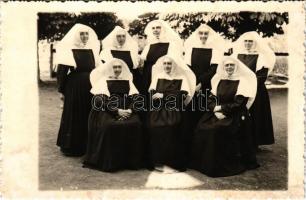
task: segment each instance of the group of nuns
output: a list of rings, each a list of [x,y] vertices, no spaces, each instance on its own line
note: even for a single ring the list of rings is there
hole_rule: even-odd
[[[148,23],[145,29],[147,43],[140,55],[137,43],[126,30],[117,25],[102,42],[102,49],[100,53],[100,44],[94,29],[82,24],[75,24],[61,41],[57,49],[57,69],[58,91],[64,95],[64,103],[57,143],[62,153],[67,156],[84,156],[83,167],[109,172],[127,169],[133,170],[145,168],[163,173],[181,172],[191,168],[211,177],[231,176],[259,167],[256,158],[256,150],[259,145],[274,144],[274,139],[270,103],[265,81],[275,62],[274,52],[256,32],[246,32],[231,46],[234,52],[229,56],[224,55],[228,50],[222,37],[209,26],[202,24],[183,42],[175,31],[165,21],[155,20]]]

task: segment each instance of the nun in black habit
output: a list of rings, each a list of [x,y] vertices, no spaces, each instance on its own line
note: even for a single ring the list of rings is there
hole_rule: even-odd
[[[194,93],[195,87],[195,76],[193,73],[183,61],[177,57],[167,55],[158,59],[158,60],[152,69],[152,81],[149,88],[149,91],[151,99],[147,119],[147,128],[149,136],[149,152],[151,165],[158,171],[168,172],[172,172],[176,170],[183,171],[185,167],[182,158],[182,153],[184,143],[182,135],[182,111],[190,101]]]
[[[272,70],[274,66],[276,58],[274,53],[265,41],[261,38],[257,32],[247,32],[240,36],[240,38],[235,42],[233,50],[234,56],[236,57],[247,66],[256,74],[257,80],[257,94],[254,102],[250,110],[253,122],[254,137],[256,138],[255,143],[256,146],[261,145],[269,145],[275,143],[274,136],[273,125],[269,95],[265,85],[265,82],[269,74]]]
[[[196,76],[197,85],[196,89],[197,93],[200,89],[205,93],[206,90],[210,91],[211,87],[211,83],[210,82],[216,71],[218,64],[223,56],[226,48],[225,46],[226,42],[221,36],[210,27],[206,24],[202,24],[187,38],[184,44],[185,53],[184,58],[186,63],[192,70]]]
[[[256,78],[255,74],[239,61],[232,57],[226,57],[218,67],[216,73],[211,82],[212,86],[211,95],[208,101],[209,112],[205,112],[198,124],[196,128],[191,147],[191,160],[190,164],[191,168],[199,171],[211,177],[219,177],[235,175],[241,173],[247,169],[252,169],[258,167],[255,154],[255,150],[250,143],[252,143],[252,135],[250,131],[249,116],[248,108],[252,105],[256,95]]]
[[[107,62],[111,60],[113,58],[117,58],[122,60],[126,63],[129,68],[129,69],[133,75],[133,82],[138,89],[141,85],[141,75],[138,68],[139,63],[138,46],[137,42],[131,37],[127,31],[119,26],[116,26],[111,33],[109,33],[107,37],[103,39],[102,44],[103,49],[102,50],[100,54],[100,58],[103,62]]]
[[[202,24],[187,38],[184,44],[184,52],[185,50],[184,58],[185,62],[190,68],[194,73],[196,77],[196,91],[191,103],[189,104],[184,113],[184,127],[186,147],[186,162],[188,162],[188,159],[191,139],[195,128],[198,122],[206,108],[205,103],[206,95],[209,95],[211,87],[211,80],[216,72],[217,67],[223,56],[224,52],[226,48],[226,43],[224,39],[216,32],[212,28],[205,24]]]
[[[65,155],[70,156],[82,156],[86,152],[87,130],[87,124],[89,112],[90,112],[91,104],[90,84],[89,75],[92,70],[100,65],[99,54],[99,42],[96,34],[93,29],[85,25],[79,24],[75,24],[71,29],[64,37],[61,41],[57,50],[56,62],[57,64],[57,71],[58,91],[64,95],[64,103],[60,126],[57,140],[57,144]]]
[[[141,123],[134,107],[134,97],[139,93],[133,83],[133,77],[127,65],[121,60],[115,58],[104,64],[100,69],[95,69],[95,76],[91,77],[92,85],[91,93],[95,95],[92,102],[92,109],[89,116],[88,123],[88,133],[89,131],[87,150],[84,160],[84,167],[94,168],[103,171],[110,172],[125,169],[139,169],[142,165],[142,136]],[[96,77],[100,73],[100,78]]]
[[[141,54],[141,61],[143,64],[143,84],[142,93],[146,94],[150,85],[151,81],[152,66],[154,65],[159,58],[169,53],[173,52],[178,52],[182,55],[183,48],[182,41],[179,36],[165,21],[161,20],[154,20],[148,23],[144,31],[147,37],[147,44]]]

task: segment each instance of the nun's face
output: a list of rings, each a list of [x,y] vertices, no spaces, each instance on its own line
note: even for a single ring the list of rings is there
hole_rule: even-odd
[[[83,44],[86,44],[88,41],[89,37],[89,33],[86,31],[82,32],[80,32],[80,39]]]
[[[158,25],[153,26],[152,29],[153,35],[157,38],[159,38],[161,33],[161,25],[158,24]]]
[[[246,40],[244,40],[244,45],[246,50],[251,50],[252,49],[254,44],[254,40],[248,39]]]
[[[229,76],[233,75],[235,71],[236,67],[236,64],[233,62],[227,62],[226,64],[225,62],[224,69],[228,75]]]
[[[122,64],[119,62],[114,62],[113,65],[113,69],[114,75],[117,79],[119,77],[122,72]]]
[[[200,40],[202,43],[203,44],[205,44],[209,36],[209,31],[203,31],[205,30],[201,31],[198,32]]]
[[[171,59],[167,58],[166,57],[163,61],[163,63],[164,71],[168,74],[170,74],[172,70],[173,66],[173,63]]]
[[[119,45],[122,46],[125,44],[126,39],[126,35],[124,33],[120,33],[116,35],[116,38]]]

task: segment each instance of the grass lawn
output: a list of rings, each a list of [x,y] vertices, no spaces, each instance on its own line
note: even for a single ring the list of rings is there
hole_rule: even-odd
[[[183,189],[203,189],[223,190],[227,189],[240,190],[287,190],[287,93],[287,89],[275,89],[269,90],[273,116],[276,145],[262,147],[263,151],[258,153],[258,160],[261,165],[259,169],[248,171],[240,175],[222,178],[210,178],[202,174],[192,170],[186,172],[173,175],[158,175],[147,170],[131,171],[123,171],[115,173],[106,173],[86,168],[82,168],[82,158],[76,158],[64,157],[60,152],[56,144],[57,135],[61,116],[60,100],[54,84],[47,84],[40,87],[40,122],[39,145],[39,190],[88,190],[92,189],[96,190],[111,189],[141,189],[145,190],[149,187],[158,188],[147,183],[153,180],[160,181],[160,187],[163,181],[167,180],[168,187]],[[185,183],[190,181],[190,185]]]

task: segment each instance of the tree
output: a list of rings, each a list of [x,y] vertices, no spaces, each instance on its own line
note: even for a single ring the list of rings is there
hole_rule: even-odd
[[[129,24],[129,33],[132,35],[144,35],[144,30],[147,24],[151,21],[155,20],[159,18],[159,13],[146,13],[137,17],[139,18],[137,19],[136,19]]]
[[[249,31],[256,31],[263,34],[263,36],[272,36],[275,34],[283,34],[284,32],[282,26],[284,24],[288,24],[288,12],[281,13],[249,12],[223,13],[200,12],[198,13],[170,13],[161,18],[169,23],[173,29],[175,29],[180,35],[182,39],[186,39],[200,24],[207,24],[222,35],[227,38],[233,40],[237,39],[242,33]],[[141,16],[140,16],[130,24],[130,32],[132,35],[139,34],[143,34],[143,30],[145,25],[148,23],[148,19],[155,17],[155,18],[159,17],[157,13],[147,13]],[[142,16],[146,16],[145,18]]]
[[[102,13],[82,13],[78,14],[72,13],[38,13],[38,40],[47,39],[51,41],[57,40],[61,40],[67,32],[71,29],[73,25],[77,23],[81,23],[89,26],[94,29],[97,34],[99,39],[103,39],[116,25],[123,27],[123,24],[114,13],[109,13],[104,12]]]

